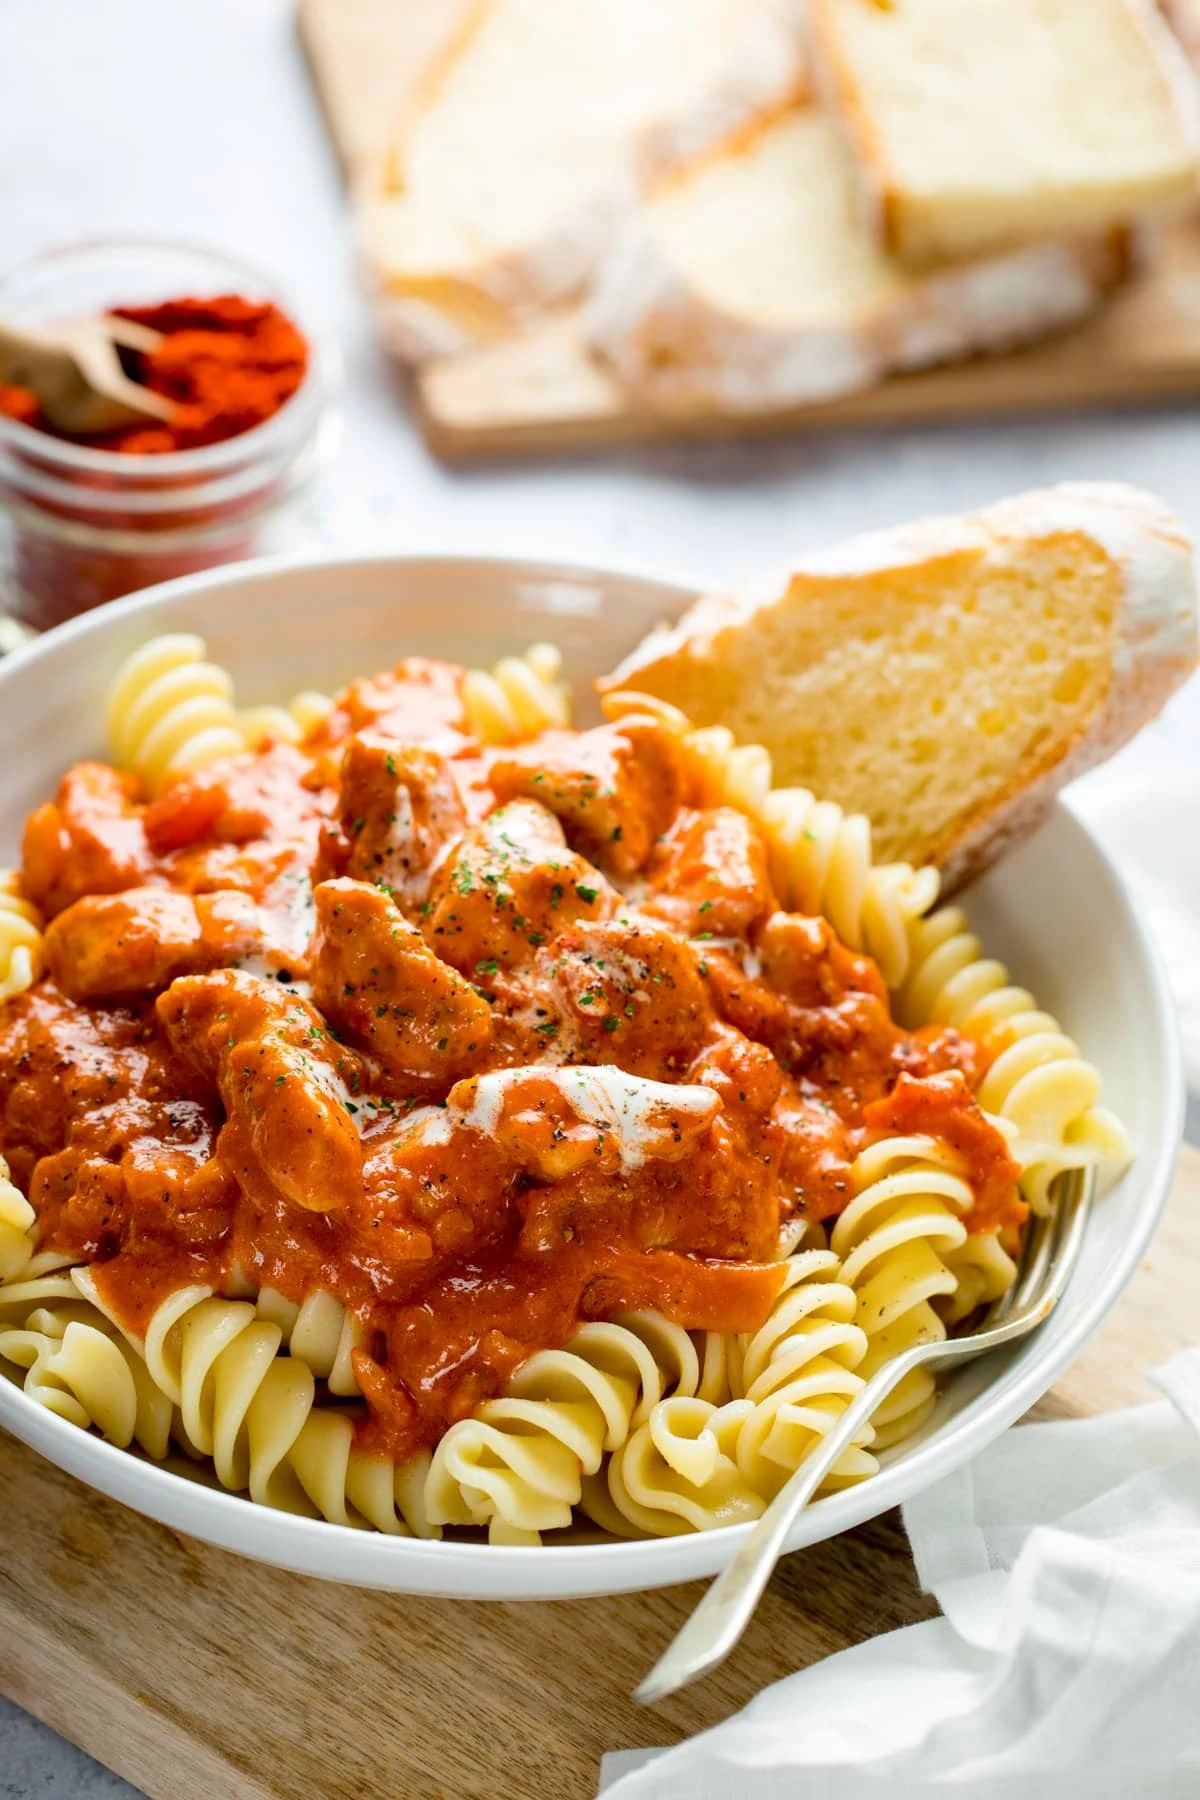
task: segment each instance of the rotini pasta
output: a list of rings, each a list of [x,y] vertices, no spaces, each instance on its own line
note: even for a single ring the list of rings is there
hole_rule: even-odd
[[[233,710],[233,680],[225,669],[207,661],[205,640],[193,634],[181,633],[155,637],[129,656],[117,672],[108,691],[106,709],[107,730],[116,766],[136,771],[154,794],[174,777],[195,772],[245,749],[246,739]]]
[[[331,698],[315,690],[302,690],[286,706],[266,704],[239,710],[235,716],[236,726],[241,733],[246,748],[257,749],[269,741],[298,744],[326,718],[333,705]]]
[[[384,683],[383,737],[348,777],[317,730],[334,703],[312,690],[283,705],[241,709],[197,636],[156,638],[119,670],[108,704],[114,755],[155,793],[177,776],[279,741],[299,748],[271,763],[285,824],[252,843],[187,840],[185,895],[235,888],[275,920],[281,892],[312,893],[317,932],[271,980],[240,965],[185,975],[195,925],[168,859],[147,861],[150,901],[121,868],[97,881],[96,936],[128,916],[134,934],[96,946],[55,925],[53,1010],[157,999],[158,1049],[147,1035],[115,1079],[139,1120],[162,1109],[164,1187],[177,1178],[176,1133],[210,1129],[217,1175],[204,1205],[228,1206],[252,1155],[287,1218],[287,1293],[186,1255],[171,1289],[156,1262],[156,1304],[143,1338],[121,1324],[122,1243],[102,1285],[48,1237],[0,1158],[0,1354],[34,1401],[66,1420],[159,1459],[174,1445],[210,1462],[220,1484],[268,1506],[394,1534],[484,1530],[492,1544],[532,1544],[582,1518],[618,1536],[667,1536],[757,1517],[887,1358],[939,1337],[1013,1285],[1023,1211],[995,1133],[1009,1140],[1030,1202],[1044,1209],[1061,1170],[1124,1155],[1122,1128],[1097,1103],[1100,1079],[1075,1046],[979,946],[957,906],[939,910],[936,871],[872,863],[870,824],[800,789],[774,789],[769,754],[637,693],[604,698],[610,719],[649,715],[670,732],[572,734],[557,650],[544,645],[467,674],[415,663]],[[426,683],[452,723],[460,690],[472,734],[488,746],[546,737],[540,750],[497,761],[472,754],[461,791],[440,753],[397,734],[407,686]],[[932,1377],[917,1371],[899,1385],[824,1481],[826,1490],[869,1478],[883,1452],[923,1427],[936,1399]],[[779,924],[788,970],[755,953],[774,899],[786,910],[826,918],[839,940],[877,961],[900,1023],[873,999],[869,1032],[835,1002],[855,988],[828,933]],[[0,881],[0,1001],[38,980],[43,963],[40,916],[11,876]],[[519,1239],[564,1286],[539,1317],[565,1319],[566,1345],[535,1350],[496,1393],[495,1354],[512,1324],[514,1342],[554,1342],[524,1315],[530,1271],[495,1248]],[[910,1082],[944,1078],[912,1104],[955,1108],[970,1130],[869,1140],[867,1096],[893,1094],[900,1065]],[[420,1323],[382,1280],[363,1296],[362,1234],[371,1229],[382,1276],[398,1254]],[[658,770],[682,767],[685,808],[736,807],[759,825],[768,856],[736,820],[694,821]],[[171,1113],[168,1050],[187,1058],[206,1097]],[[951,1026],[986,1049],[989,1066],[972,1097],[956,1031],[904,1035],[921,1024]],[[388,843],[402,886],[354,877],[375,839]],[[48,1086],[40,1102],[86,1136],[91,1106]],[[453,1308],[474,1295],[479,1247],[492,1282],[481,1325]],[[999,1169],[989,1231],[967,1232],[989,1168]],[[465,1353],[450,1360],[428,1321],[443,1302]],[[763,1320],[759,1330],[698,1331],[672,1321]],[[320,850],[335,872],[322,882],[310,862],[319,826],[337,817]],[[755,1155],[764,1129],[789,1133],[785,1158]],[[103,1183],[120,1181],[107,1128],[99,1134]],[[61,906],[29,860],[30,892],[56,914]],[[373,716],[370,682],[338,720]],[[23,1002],[5,1013],[21,1069]],[[752,883],[757,914],[729,905],[738,881]],[[158,972],[137,989],[125,943]],[[744,952],[711,968],[705,938]],[[349,1279],[340,1215],[355,1219]],[[154,1192],[156,1246],[172,1219]]]
[[[6,1283],[13,1282],[25,1270],[33,1255],[36,1216],[33,1208],[12,1181],[8,1165],[4,1158],[0,1156],[0,1288]]]
[[[952,1152],[929,1137],[887,1138],[860,1153],[852,1168],[853,1199],[833,1224],[830,1247],[841,1266],[841,1279],[856,1297],[856,1321],[866,1336],[868,1349],[858,1371],[865,1380],[888,1359],[919,1343],[944,1339],[947,1327],[934,1302],[954,1303],[959,1281],[947,1258],[967,1243],[964,1219],[974,1199]],[[927,1370],[919,1367],[901,1381],[874,1417],[877,1445],[882,1448],[912,1434],[923,1424],[934,1404],[935,1382]]]
[[[740,1340],[740,1364],[733,1391],[752,1407],[737,1436],[736,1461],[744,1479],[768,1502],[864,1386],[859,1367],[868,1353],[868,1338],[857,1321],[857,1298],[845,1279],[836,1255],[826,1250],[805,1250],[789,1258],[784,1282],[767,1321],[758,1332]],[[873,1436],[869,1430],[835,1462],[823,1487],[845,1486],[872,1474],[877,1465],[868,1448]]]
[[[22,895],[19,878],[14,870],[0,871],[0,1004],[29,988],[41,973],[44,963],[44,945],[39,911]]]
[[[1049,1014],[1039,1009],[1029,991],[1011,984],[1005,964],[985,957],[961,907],[950,905],[912,924],[910,971],[895,1000],[901,1023],[947,1023],[978,1038],[994,1058],[977,1093],[980,1106],[1015,1128],[1013,1152],[1022,1168],[1022,1191],[1037,1213],[1049,1209],[1053,1182],[1065,1170],[1093,1165],[1109,1176],[1129,1160],[1129,1139],[1118,1119],[1097,1104],[1101,1085],[1099,1074]]]
[[[152,638],[122,664],[109,687],[106,704],[108,735],[116,766],[137,771],[153,795],[178,776],[196,773],[216,762],[272,741],[298,744],[327,716],[333,701],[316,690],[302,690],[287,706],[266,704],[235,710],[233,680],[227,670],[208,661],[205,641],[195,634],[179,633]]]
[[[317,1378],[326,1381],[330,1393],[340,1397],[356,1396],[360,1390],[353,1368],[352,1352],[361,1343],[361,1329],[357,1320],[340,1302],[326,1292],[318,1290],[298,1305],[269,1288],[262,1288],[257,1295],[256,1310],[258,1317],[278,1326],[282,1335],[282,1342],[291,1354],[307,1364]]]
[[[492,1542],[534,1542],[543,1531],[565,1528],[581,1499],[583,1477],[597,1474],[604,1456],[617,1450],[666,1396],[696,1398],[711,1407],[727,1396],[723,1357],[656,1314],[628,1314],[611,1323],[585,1324],[565,1348],[538,1352],[518,1370],[501,1398],[487,1402],[474,1417],[451,1426],[435,1449],[427,1496],[429,1518],[444,1524],[487,1526]]]
[[[290,702],[287,710],[299,731],[301,739],[305,738],[323,722],[334,705],[331,697],[317,690],[305,689],[294,696]]]
[[[764,1496],[741,1474],[735,1453],[751,1407],[749,1400],[731,1400],[718,1407],[695,1396],[676,1395],[658,1402],[649,1415],[610,1456],[603,1472],[589,1475],[583,1483],[582,1508],[595,1524],[617,1536],[667,1536],[753,1520],[765,1509]]]
[[[553,645],[537,643],[520,656],[500,659],[490,670],[472,670],[467,673],[462,690],[468,721],[475,734],[486,744],[510,744],[534,736],[544,729],[568,726],[570,715],[567,692],[560,680],[561,655]]]
[[[729,1397],[718,1404],[711,1397],[676,1395],[660,1401],[612,1452],[603,1471],[584,1478],[582,1508],[594,1522],[617,1535],[672,1535],[684,1530],[708,1529],[757,1517],[862,1388],[864,1379],[855,1372],[867,1353],[868,1337],[856,1322],[856,1296],[841,1279],[836,1256],[825,1250],[809,1250],[790,1256],[781,1290],[765,1325],[756,1333],[726,1341]],[[867,1478],[878,1466],[868,1450],[871,1427],[839,1459],[823,1484],[823,1491]]]
[[[344,1411],[317,1406],[314,1370],[297,1356],[283,1354],[283,1331],[278,1323],[259,1317],[252,1302],[222,1299],[200,1285],[178,1289],[156,1308],[142,1345],[132,1341],[131,1369],[143,1364],[153,1389],[173,1407],[174,1433],[191,1452],[210,1459],[221,1485],[236,1491],[247,1490],[258,1503],[349,1525],[365,1523],[390,1534],[435,1535],[424,1512],[424,1483],[429,1458],[417,1457],[403,1468],[355,1447],[353,1418]],[[73,1270],[76,1289],[104,1316],[108,1315],[89,1270]]]

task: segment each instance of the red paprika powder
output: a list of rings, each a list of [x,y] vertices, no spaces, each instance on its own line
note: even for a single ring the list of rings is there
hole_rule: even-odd
[[[150,353],[121,352],[129,376],[174,403],[175,411],[170,421],[138,421],[103,434],[70,438],[72,442],[126,454],[162,454],[201,448],[236,436],[271,418],[298,388],[307,370],[308,345],[292,322],[275,305],[230,294],[207,298],[184,297],[148,306],[122,306],[111,309],[114,314],[162,333],[163,342]],[[36,395],[21,387],[0,386],[0,412],[26,425],[61,437],[39,413]]]
[[[277,305],[222,291],[209,297],[186,296],[144,306],[122,305],[108,310],[158,331],[162,341],[150,352],[119,351],[127,374],[174,404],[169,420],[142,419],[102,434],[73,437],[56,431],[40,413],[36,395],[26,388],[0,385],[0,498],[9,512],[9,532],[0,532],[0,585],[6,606],[40,629],[141,587],[276,548],[266,534],[325,454],[330,440],[322,431],[330,392],[326,360]],[[275,428],[257,433],[294,400]]]

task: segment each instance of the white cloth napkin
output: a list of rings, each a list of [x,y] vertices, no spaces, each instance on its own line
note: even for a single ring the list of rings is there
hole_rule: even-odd
[[[1167,1400],[1086,1420],[1026,1426],[1007,1433],[976,1460],[905,1507],[904,1518],[922,1585],[936,1596],[945,1616],[858,1645],[765,1690],[738,1715],[674,1749],[605,1756],[600,1781],[605,1800],[908,1800],[908,1795],[939,1800],[1191,1800],[1200,1795],[1200,1347],[1176,1357],[1153,1376]]]

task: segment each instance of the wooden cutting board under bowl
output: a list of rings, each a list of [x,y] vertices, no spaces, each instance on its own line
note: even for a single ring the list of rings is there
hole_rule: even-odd
[[[574,311],[547,318],[496,344],[431,363],[412,378],[413,403],[425,438],[436,454],[451,460],[513,454],[540,455],[640,443],[889,425],[1180,399],[1200,394],[1200,220],[1170,229],[1146,268],[1090,321],[1028,349],[894,378],[874,388],[820,405],[731,412],[714,408],[680,415],[639,409],[587,351]],[[463,18],[472,0],[299,0],[300,29],[339,160],[351,183],[376,159],[423,68]]]
[[[715,1676],[652,1710],[633,1707],[629,1692],[699,1598],[700,1583],[655,1593],[573,1602],[506,1604],[464,1603],[361,1592],[262,1567],[179,1535],[92,1492],[1,1433],[4,1532],[0,1546],[0,1690],[158,1800],[495,1800],[592,1800],[603,1751],[678,1742],[736,1710],[769,1683],[857,1641],[933,1615],[933,1604],[918,1591],[897,1514],[783,1559],[742,1646]],[[1083,1416],[1154,1397],[1144,1375],[1196,1336],[1200,1264],[1200,1152],[1184,1148],[1166,1218],[1143,1267],[1098,1338],[1035,1411],[1038,1418]]]

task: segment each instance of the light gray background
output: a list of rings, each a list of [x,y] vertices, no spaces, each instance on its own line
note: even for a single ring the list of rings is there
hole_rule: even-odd
[[[296,544],[520,553],[608,563],[707,586],[804,546],[927,511],[960,509],[1017,489],[1066,478],[1123,479],[1156,489],[1200,533],[1200,438],[1191,409],[699,448],[466,472],[445,471],[428,457],[402,411],[399,385],[374,343],[353,274],[352,248],[340,185],[292,25],[292,0],[0,0],[0,255],[6,265],[46,246],[100,233],[182,236],[221,248],[278,277],[341,344],[346,360],[345,433],[339,464],[296,523]],[[135,1792],[18,1710],[0,1701],[0,1800],[112,1800]],[[1200,762],[1200,690],[1194,682],[1156,726],[1093,783]]]

